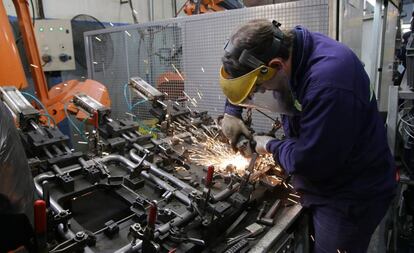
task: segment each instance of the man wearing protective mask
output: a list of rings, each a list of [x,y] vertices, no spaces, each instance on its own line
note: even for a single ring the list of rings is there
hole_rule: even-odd
[[[301,204],[311,210],[315,232],[315,241],[314,252],[366,252],[372,234],[386,212],[395,193],[396,184],[394,162],[387,143],[384,125],[378,112],[376,99],[370,87],[370,81],[358,57],[346,46],[321,34],[311,32],[300,26],[288,31],[280,31],[277,21],[253,20],[244,25],[235,32],[226,44],[220,76],[220,85],[227,99],[222,126],[223,132],[234,147],[242,134],[256,143],[255,150],[259,154],[271,153],[284,169],[286,173],[292,175],[294,187],[302,195]],[[282,140],[277,139],[272,136],[253,136],[241,119],[242,107],[267,109],[281,114],[286,138]]]

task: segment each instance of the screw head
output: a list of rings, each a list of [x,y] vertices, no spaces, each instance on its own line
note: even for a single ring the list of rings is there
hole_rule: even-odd
[[[77,239],[81,239],[84,238],[85,234],[85,233],[81,231],[76,233],[76,237]]]

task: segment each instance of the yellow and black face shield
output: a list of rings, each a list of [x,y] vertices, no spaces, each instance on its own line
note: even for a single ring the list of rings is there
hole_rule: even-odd
[[[251,92],[255,90],[256,85],[260,84],[272,78],[276,73],[276,69],[262,65],[261,66],[242,76],[235,78],[231,78],[229,74],[226,73],[223,66],[221,67],[220,74],[220,85],[224,94],[232,104],[241,104],[248,96]]]

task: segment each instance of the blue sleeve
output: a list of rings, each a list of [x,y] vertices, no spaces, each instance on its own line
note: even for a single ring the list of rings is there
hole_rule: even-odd
[[[242,116],[243,108],[239,106],[231,104],[226,98],[225,109],[224,107],[224,112],[230,115],[235,116],[239,118],[243,117]]]
[[[355,138],[353,121],[355,113],[353,110],[355,101],[353,94],[349,91],[329,87],[312,91],[308,91],[302,103],[302,116],[300,122],[300,133],[298,138],[289,138],[283,141],[277,140],[269,142],[266,148],[272,153],[284,169],[290,174],[299,174],[306,177],[311,180],[321,180],[326,179],[335,175],[335,169],[343,166],[352,149]]]

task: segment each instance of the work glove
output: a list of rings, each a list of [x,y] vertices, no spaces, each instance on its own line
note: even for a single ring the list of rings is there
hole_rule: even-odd
[[[243,135],[247,137],[245,138],[250,138],[251,134],[247,127],[241,119],[237,117],[228,114],[224,114],[221,125],[224,136],[229,140],[231,145],[234,150],[238,150],[236,146],[240,136]]]
[[[265,154],[269,153],[269,152],[266,147],[270,140],[271,141],[275,139],[275,138],[270,136],[264,135],[255,135],[254,137],[253,135],[253,140],[254,140],[256,144],[255,149],[258,154]]]

